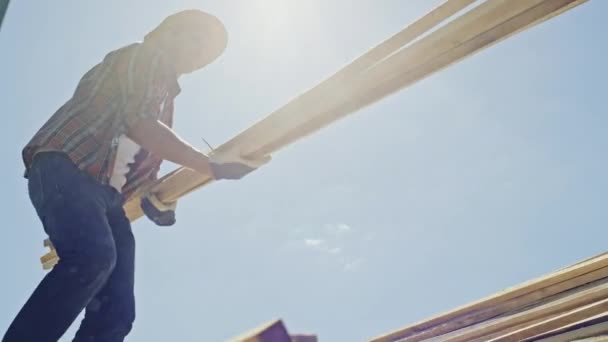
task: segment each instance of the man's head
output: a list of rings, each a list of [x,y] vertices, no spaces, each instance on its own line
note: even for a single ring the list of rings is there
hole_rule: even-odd
[[[152,31],[145,36],[144,43],[151,43],[163,49],[170,57],[174,63],[176,71],[180,74],[190,73],[207,65],[212,62],[222,54],[226,47],[228,38],[227,30],[219,19],[211,14],[196,10],[186,10],[174,14],[168,17]]]

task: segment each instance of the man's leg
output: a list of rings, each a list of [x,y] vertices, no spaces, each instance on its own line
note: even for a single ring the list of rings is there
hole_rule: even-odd
[[[134,278],[135,242],[130,223],[123,210],[121,204],[107,214],[111,226],[116,247],[117,255],[116,265],[110,277],[105,285],[91,301],[86,309],[85,316],[73,342],[122,342],[131,330],[135,317]]]
[[[92,180],[87,178],[68,160],[57,155],[46,153],[36,158],[29,174],[29,184],[30,196],[47,233],[55,246],[60,257],[60,261],[43,279],[15,318],[2,341],[7,342],[22,342],[26,341],[47,342],[55,342],[62,336],[79,314],[104,284],[110,275],[116,262],[116,251],[112,234],[106,215],[105,195]]]

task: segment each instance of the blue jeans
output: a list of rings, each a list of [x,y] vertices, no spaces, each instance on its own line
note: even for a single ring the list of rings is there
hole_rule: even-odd
[[[2,341],[7,342],[36,342],[57,341],[85,308],[85,315],[73,342],[121,342],[130,331],[135,317],[134,278],[134,265],[135,243],[129,221],[124,212],[122,195],[109,186],[103,185],[77,168],[65,154],[44,151],[36,156],[28,172],[28,186],[30,198],[46,232],[56,248],[60,261],[42,280],[13,321]]]

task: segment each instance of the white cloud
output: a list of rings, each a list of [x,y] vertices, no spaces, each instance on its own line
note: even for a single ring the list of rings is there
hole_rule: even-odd
[[[321,226],[301,228],[300,226],[292,230],[291,247],[298,249],[305,250],[316,255],[325,263],[332,264],[345,272],[355,272],[361,269],[364,258],[357,255],[356,251],[357,241],[368,241],[374,238],[373,234],[363,232],[363,236],[356,236],[360,234],[353,234],[353,229],[349,224],[343,223],[326,223]],[[355,250],[350,246],[354,243]]]
[[[326,224],[324,225],[327,231],[333,234],[341,234],[350,232],[353,228],[349,225],[344,223],[339,223],[335,224]]]
[[[324,245],[324,240],[322,239],[305,239],[304,242],[305,245],[311,247],[320,247],[323,243]]]

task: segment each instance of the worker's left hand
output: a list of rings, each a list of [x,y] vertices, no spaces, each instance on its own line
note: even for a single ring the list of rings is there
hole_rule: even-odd
[[[145,195],[141,199],[141,207],[145,215],[152,221],[159,226],[171,226],[176,223],[175,214],[176,202],[168,204],[161,202],[156,195],[152,194]]]
[[[237,154],[229,152],[218,152],[214,151],[209,156],[209,162],[214,179],[218,180],[223,179],[235,180],[240,179],[246,175],[257,169],[271,160],[271,156],[265,156],[253,159],[243,157]]]

